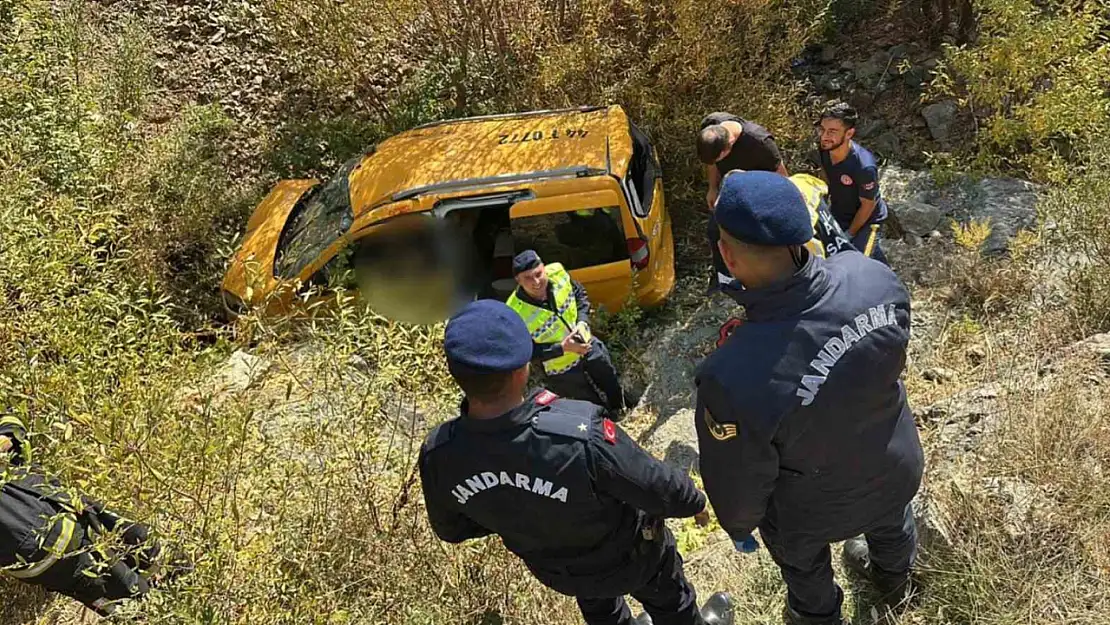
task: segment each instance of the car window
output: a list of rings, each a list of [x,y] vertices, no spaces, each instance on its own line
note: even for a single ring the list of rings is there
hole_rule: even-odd
[[[619,210],[616,206],[515,218],[510,222],[514,249],[518,252],[527,249],[534,249],[546,263],[561,262],[567,270],[571,270],[626,260],[629,256]]]
[[[353,210],[350,202],[349,175],[362,162],[362,155],[350,160],[328,181],[315,187],[302,197],[292,211],[280,236],[276,252],[274,270],[275,276],[284,279],[294,279],[326,249],[347,232],[353,222]]]
[[[639,200],[636,215],[641,218],[649,216],[652,207],[653,195],[655,180],[658,176],[658,164],[653,153],[649,137],[633,123],[629,122],[633,146],[633,153],[628,172],[628,181],[632,186]]]

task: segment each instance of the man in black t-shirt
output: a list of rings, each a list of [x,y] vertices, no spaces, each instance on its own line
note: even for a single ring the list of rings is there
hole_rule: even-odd
[[[706,166],[709,187],[706,199],[710,215],[707,226],[707,234],[713,259],[714,273],[710,281],[710,292],[728,287],[734,282],[725,265],[718,249],[719,231],[713,212],[722,179],[729,172],[735,170],[749,171],[754,170],[776,172],[784,176],[789,176],[780,152],[772,134],[762,126],[726,112],[716,112],[708,115],[702,120],[697,140],[698,159]]]
[[[851,106],[837,102],[822,113],[819,123],[819,137],[821,176],[829,186],[830,208],[833,216],[851,239],[856,248],[867,256],[888,264],[879,242],[879,231],[888,214],[888,208],[880,192],[877,163],[872,153],[853,141],[858,115]]]

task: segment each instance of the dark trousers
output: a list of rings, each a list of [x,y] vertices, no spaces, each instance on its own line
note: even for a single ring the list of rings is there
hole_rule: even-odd
[[[881,223],[866,224],[852,239],[852,245],[862,253],[889,266],[889,264],[880,244],[880,236]]]
[[[715,217],[715,213],[711,212],[708,219],[706,233],[712,259],[712,267],[708,292],[712,293],[727,287],[734,281],[725,263],[719,249],[720,232]]]
[[[789,606],[812,624],[840,623],[843,594],[841,588],[834,582],[829,541],[814,539],[781,538],[773,528],[761,526],[760,533],[787,586]],[[863,532],[868,544],[873,575],[897,578],[908,574],[916,556],[916,532],[911,505],[879,519]]]
[[[630,595],[641,602],[655,625],[704,625],[698,609],[695,589],[684,576],[682,559],[677,550],[673,535],[667,530],[667,543],[662,555],[658,571],[649,581]],[[587,625],[629,625],[632,621],[631,611],[623,596],[595,598],[578,596],[577,601]]]
[[[588,353],[572,370],[555,376],[546,376],[546,387],[561,397],[591,402],[604,407],[611,411],[618,411],[624,408],[624,397],[618,374],[606,346],[598,339],[594,338]]]

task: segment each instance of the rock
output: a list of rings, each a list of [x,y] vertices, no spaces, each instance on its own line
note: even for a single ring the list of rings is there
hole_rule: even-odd
[[[222,405],[228,398],[248,390],[258,383],[273,366],[271,361],[251,354],[240,349],[233,354],[197,387],[184,387],[175,395],[177,403],[202,410],[209,403],[215,407]]]
[[[857,128],[856,137],[863,139],[873,136],[880,132],[886,130],[887,126],[886,122],[881,119],[872,119],[860,124]]]
[[[944,213],[940,208],[926,203],[912,200],[894,202],[888,201],[888,205],[904,232],[917,237],[923,237],[934,231],[941,223],[944,218]]]
[[[858,111],[862,111],[871,107],[875,99],[874,95],[865,91],[858,91],[849,95],[848,102],[849,104]]]
[[[906,243],[913,247],[921,247],[924,243],[923,237],[910,233],[905,235],[904,239]]]
[[[906,58],[908,53],[909,47],[907,44],[899,44],[894,46],[893,46],[887,50],[887,54],[896,61]]]
[[[846,60],[841,62],[840,68],[844,70],[854,72],[857,65],[852,61]]]
[[[869,142],[873,151],[886,158],[896,160],[900,159],[902,154],[901,140],[895,132],[888,130]]]
[[[922,111],[922,115],[933,138],[939,142],[947,142],[951,137],[952,128],[959,108],[954,100],[945,100],[925,107]]]
[[[821,49],[818,58],[821,63],[830,64],[836,60],[837,53],[838,51],[836,47],[832,45],[824,45]]]
[[[954,380],[959,376],[956,372],[952,370],[940,367],[933,367],[923,371],[923,377],[927,380],[937,382],[949,382]]]
[[[856,79],[862,84],[869,89],[874,88],[883,75],[888,72],[894,58],[886,51],[881,50],[876,52],[866,61],[855,68]]]
[[[928,79],[927,70],[920,66],[912,67],[902,75],[903,82],[908,87],[912,89],[921,89]]]
[[[988,219],[991,225],[990,235],[982,245],[981,252],[989,254],[1005,251],[1018,231],[1027,229],[1037,222],[1037,211],[1038,193],[1036,185],[1024,180],[988,178],[979,182],[975,194],[978,200],[973,199],[968,212],[971,220]]]
[[[880,173],[881,192],[888,205],[893,202],[912,201],[929,202],[930,195],[937,187],[931,174],[927,171],[921,171],[904,168],[896,165],[889,165],[881,168]]]
[[[991,477],[983,479],[982,486],[986,493],[1000,502],[1006,508],[1002,526],[1013,539],[1035,531],[1044,525],[1054,506],[1052,500],[1042,488],[1015,477]]]

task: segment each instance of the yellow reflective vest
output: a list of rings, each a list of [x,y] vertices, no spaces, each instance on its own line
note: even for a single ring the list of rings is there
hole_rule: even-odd
[[[578,313],[570,275],[560,263],[546,264],[546,273],[551,285],[554,297],[555,311],[525,302],[519,296],[519,287],[511,294],[506,303],[511,308],[524,320],[534,343],[560,343],[573,332],[578,320]],[[577,354],[566,352],[561,356],[542,362],[547,375],[557,375],[573,368],[582,357]]]

